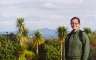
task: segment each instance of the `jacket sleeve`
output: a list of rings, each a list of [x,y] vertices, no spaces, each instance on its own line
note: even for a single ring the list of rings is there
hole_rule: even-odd
[[[82,60],[88,60],[90,49],[90,44],[89,39],[87,35],[88,34],[83,33],[83,42],[84,40],[83,44],[82,48],[83,46],[82,51]]]

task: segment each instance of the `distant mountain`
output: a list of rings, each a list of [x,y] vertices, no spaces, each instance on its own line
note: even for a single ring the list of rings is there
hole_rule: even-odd
[[[50,29],[46,28],[39,30],[44,37],[45,38],[56,38],[57,36],[57,31],[55,30]]]
[[[57,36],[57,31],[55,30],[50,29],[46,28],[42,28],[44,29],[40,29],[35,31],[29,32],[31,36],[32,35],[37,31],[39,31],[42,35],[43,37],[47,39],[50,38],[56,38]]]

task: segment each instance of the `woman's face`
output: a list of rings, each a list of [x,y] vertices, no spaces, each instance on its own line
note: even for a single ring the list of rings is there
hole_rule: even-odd
[[[80,24],[77,19],[73,19],[71,22],[71,26],[73,30],[78,30],[80,26]]]

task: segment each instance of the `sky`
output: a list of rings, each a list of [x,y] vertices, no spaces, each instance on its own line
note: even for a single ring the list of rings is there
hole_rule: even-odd
[[[70,23],[70,19],[75,16],[79,17],[81,21],[81,28],[88,27],[89,27],[93,30],[96,30],[96,7],[95,9],[96,4],[96,0],[0,0],[0,32],[12,31],[16,31],[17,27],[16,29],[16,21],[17,17],[24,17],[26,26],[30,32],[31,31],[37,29],[47,28],[50,29],[55,29],[59,27],[60,26],[64,26],[70,30],[71,30]]]

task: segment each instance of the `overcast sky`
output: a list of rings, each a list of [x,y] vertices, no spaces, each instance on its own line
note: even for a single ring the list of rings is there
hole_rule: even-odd
[[[74,16],[78,16],[81,20],[81,28],[85,27],[89,27],[93,29],[94,30],[96,30],[96,6],[95,8],[96,4],[96,0],[0,0],[0,31],[15,31],[16,29],[16,18],[20,16],[24,17],[26,25],[29,30],[39,29],[44,28],[55,29],[59,26],[63,26],[63,25],[67,27],[69,30],[70,28],[70,19]]]

